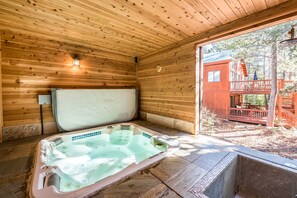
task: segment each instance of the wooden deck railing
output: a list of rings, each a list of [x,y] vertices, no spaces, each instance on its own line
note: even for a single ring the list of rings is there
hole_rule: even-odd
[[[231,81],[230,84],[230,92],[247,93],[264,93],[262,92],[269,93],[271,90],[271,81],[270,79],[268,80],[255,80],[237,81]],[[291,81],[285,81],[281,79],[279,79],[278,82],[278,87],[279,89],[283,88],[285,84],[291,84],[295,82]]]
[[[282,105],[286,107],[292,108],[293,106],[293,98],[291,97],[282,97]]]
[[[245,81],[231,81],[230,84],[230,91],[233,92],[269,92],[271,89],[271,80],[249,80]]]
[[[230,112],[229,119],[231,120],[235,120],[239,121],[256,123],[265,124],[265,123],[267,119],[268,112],[267,110],[249,109],[234,108],[230,108]]]
[[[229,120],[239,121],[244,122],[256,123],[261,124],[265,124],[267,120],[268,112],[268,110],[249,109],[235,108],[230,108]],[[297,115],[296,115],[288,110],[284,109],[282,109],[281,112],[281,116],[284,122],[291,127],[297,127]]]
[[[282,117],[286,123],[287,124],[291,127],[297,127],[297,116],[291,112],[287,110],[283,109],[282,110]]]
[[[279,82],[280,88],[282,88],[286,85],[287,86],[292,86],[290,87],[295,86],[296,82],[292,80],[278,80]]]

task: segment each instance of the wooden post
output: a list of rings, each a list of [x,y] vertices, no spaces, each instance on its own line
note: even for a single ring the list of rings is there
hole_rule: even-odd
[[[297,93],[294,93],[293,97],[294,99],[294,103],[293,104],[295,112],[295,115],[297,115]]]
[[[281,119],[282,117],[282,102],[283,104],[282,96],[280,95],[278,95],[277,105],[278,109],[278,119]]]
[[[2,141],[2,137],[3,121],[3,112],[2,97],[2,71],[1,62],[2,64],[1,53],[2,49],[1,38],[2,33],[0,29],[0,144]]]
[[[196,54],[196,95],[196,99],[195,118],[195,135],[200,134],[202,131],[202,114],[203,94],[202,89],[203,91],[203,60],[202,47],[195,46]]]
[[[280,79],[278,82],[278,93],[283,87],[284,89],[284,79]]]

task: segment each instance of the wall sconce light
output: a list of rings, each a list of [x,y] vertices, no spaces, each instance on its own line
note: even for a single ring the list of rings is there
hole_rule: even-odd
[[[156,70],[159,74],[160,73],[162,69],[163,68],[159,65],[156,66]]]
[[[73,59],[73,67],[77,68],[78,70],[80,67],[80,61],[78,55],[75,55]]]

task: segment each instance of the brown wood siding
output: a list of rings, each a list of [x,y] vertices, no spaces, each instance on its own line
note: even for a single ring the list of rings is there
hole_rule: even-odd
[[[161,115],[194,123],[195,113],[195,67],[196,63],[195,58],[195,46],[193,44],[182,46],[157,54],[140,59],[137,70],[137,76],[140,89],[140,111]],[[161,68],[161,72],[157,72],[156,68],[159,64]]]
[[[227,119],[229,114],[230,99],[229,92],[230,91],[229,86],[229,66],[230,60],[225,60],[227,61],[221,61],[209,63],[204,64],[204,79],[203,102],[203,106],[211,110],[215,113],[216,113],[218,117]],[[220,82],[208,82],[208,72],[210,72],[211,71],[220,71]]]
[[[3,112],[2,97],[2,83],[0,83],[0,144],[2,141],[2,137],[3,121]],[[2,47],[1,42],[0,43],[0,82],[2,82],[2,73],[1,75],[2,68],[1,70],[2,66],[1,62],[2,58],[1,60]],[[0,35],[0,41],[1,41],[1,34]],[[0,32],[1,33],[1,30]]]
[[[8,31],[2,31],[1,43],[2,45],[2,71],[3,99],[4,127],[11,126],[31,124],[39,124],[40,122],[38,99],[38,94],[49,94],[51,88],[83,88],[136,87],[136,72],[135,65],[131,57],[111,53],[107,53],[98,49],[93,49],[61,42],[50,39],[15,33]],[[44,106],[44,122],[50,122],[54,121],[50,106]],[[78,54],[81,60],[81,67],[79,71],[72,68],[72,58],[74,54]]]

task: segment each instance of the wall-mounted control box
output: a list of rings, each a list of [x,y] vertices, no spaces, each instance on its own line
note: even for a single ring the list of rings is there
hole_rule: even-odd
[[[38,95],[38,103],[41,105],[50,105],[51,103],[51,95]]]

